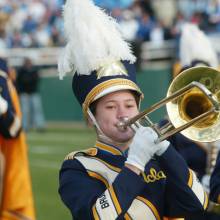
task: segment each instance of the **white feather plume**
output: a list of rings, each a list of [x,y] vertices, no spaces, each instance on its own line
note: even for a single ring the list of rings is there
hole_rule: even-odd
[[[193,60],[201,60],[207,62],[212,67],[218,67],[218,61],[217,54],[212,45],[208,37],[194,24],[186,23],[183,27],[180,42],[180,61],[182,66],[190,66]]]
[[[108,63],[120,60],[127,60],[131,63],[134,63],[136,59],[132,53],[129,45],[122,37],[117,24],[113,18],[109,16],[100,8],[94,5],[93,0],[67,0],[64,6],[64,29],[67,40],[67,44],[62,53],[58,62],[58,70],[61,78],[68,72],[72,71],[74,73],[82,74],[89,75],[91,72]]]

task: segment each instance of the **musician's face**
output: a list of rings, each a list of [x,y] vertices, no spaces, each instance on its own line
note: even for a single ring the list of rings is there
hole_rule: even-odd
[[[117,127],[117,124],[125,118],[130,118],[134,116],[139,112],[138,109],[136,101],[133,93],[128,90],[122,90],[124,91],[119,91],[111,93],[101,98],[100,99],[97,103],[95,116],[98,123],[101,129],[104,133],[106,136],[110,138],[116,142],[121,142],[123,143],[128,141],[132,138],[134,134],[132,130],[128,128],[124,130]]]

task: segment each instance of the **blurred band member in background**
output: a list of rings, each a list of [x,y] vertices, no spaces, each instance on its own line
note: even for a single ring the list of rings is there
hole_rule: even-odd
[[[199,66],[209,66],[218,69],[218,61],[217,54],[212,45],[208,37],[201,31],[197,25],[189,23],[186,23],[182,28],[180,40],[179,51],[180,52],[178,61],[175,65],[173,74],[174,78],[182,71],[192,67]],[[207,191],[209,191],[209,178],[205,175],[209,175],[213,169],[213,164],[216,159],[217,155],[218,147],[219,143],[218,142],[206,144],[193,141],[179,133],[170,137],[169,140],[175,147],[177,151],[181,154],[186,161],[190,168],[195,171],[200,181],[202,181]],[[164,121],[160,123],[162,125],[167,121]]]
[[[207,36],[201,31],[197,25],[189,23],[186,23],[182,28],[181,33],[179,49],[180,55],[178,62],[175,64],[174,69],[173,77],[175,78],[182,71],[192,67],[199,66],[209,66],[218,69],[218,61],[217,54]],[[211,143],[202,143],[193,141],[189,139],[180,133],[176,133],[178,134],[173,135],[168,139],[185,160],[188,165],[196,174],[199,180],[202,182],[203,186],[208,194],[210,190],[210,176],[213,170],[219,148],[219,143],[218,141]],[[211,214],[204,219],[215,220],[220,218],[217,214]],[[165,124],[168,120],[163,120],[165,121],[161,121],[161,125]],[[192,219],[197,220],[197,217]],[[213,199],[211,196],[211,200]]]
[[[14,86],[9,76],[10,74],[6,59],[0,57],[0,173],[0,220],[35,220],[35,212],[34,208],[30,174],[29,170],[27,146],[25,136],[21,126],[21,114],[18,97]]]

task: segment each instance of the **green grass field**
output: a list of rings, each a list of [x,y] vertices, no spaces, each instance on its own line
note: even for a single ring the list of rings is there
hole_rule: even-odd
[[[30,132],[27,134],[27,138],[29,147],[29,158],[32,178],[32,182],[35,202],[37,216],[37,220],[59,220],[63,219],[67,220],[72,218],[68,210],[64,205],[61,200],[58,193],[58,180],[59,170],[63,160],[66,155],[71,152],[80,149],[84,149],[93,146],[95,139],[95,132],[91,129],[85,128],[85,126],[80,125],[78,126],[71,126],[66,127],[62,126],[50,126],[44,133]]]

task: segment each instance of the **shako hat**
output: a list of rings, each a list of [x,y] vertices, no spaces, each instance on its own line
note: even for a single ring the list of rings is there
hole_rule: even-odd
[[[134,63],[137,59],[132,53],[130,46],[122,37],[118,25],[113,18],[106,14],[103,9],[97,6],[90,0],[67,0],[63,8],[64,22],[64,27],[67,43],[60,56],[58,63],[58,70],[61,79],[66,73],[70,72],[74,74],[72,84],[73,91],[78,101],[82,106],[84,114],[87,118],[87,110],[92,102],[103,96],[116,91],[125,90],[133,90],[139,95],[140,99],[144,97],[140,89],[136,83],[136,73]]]

